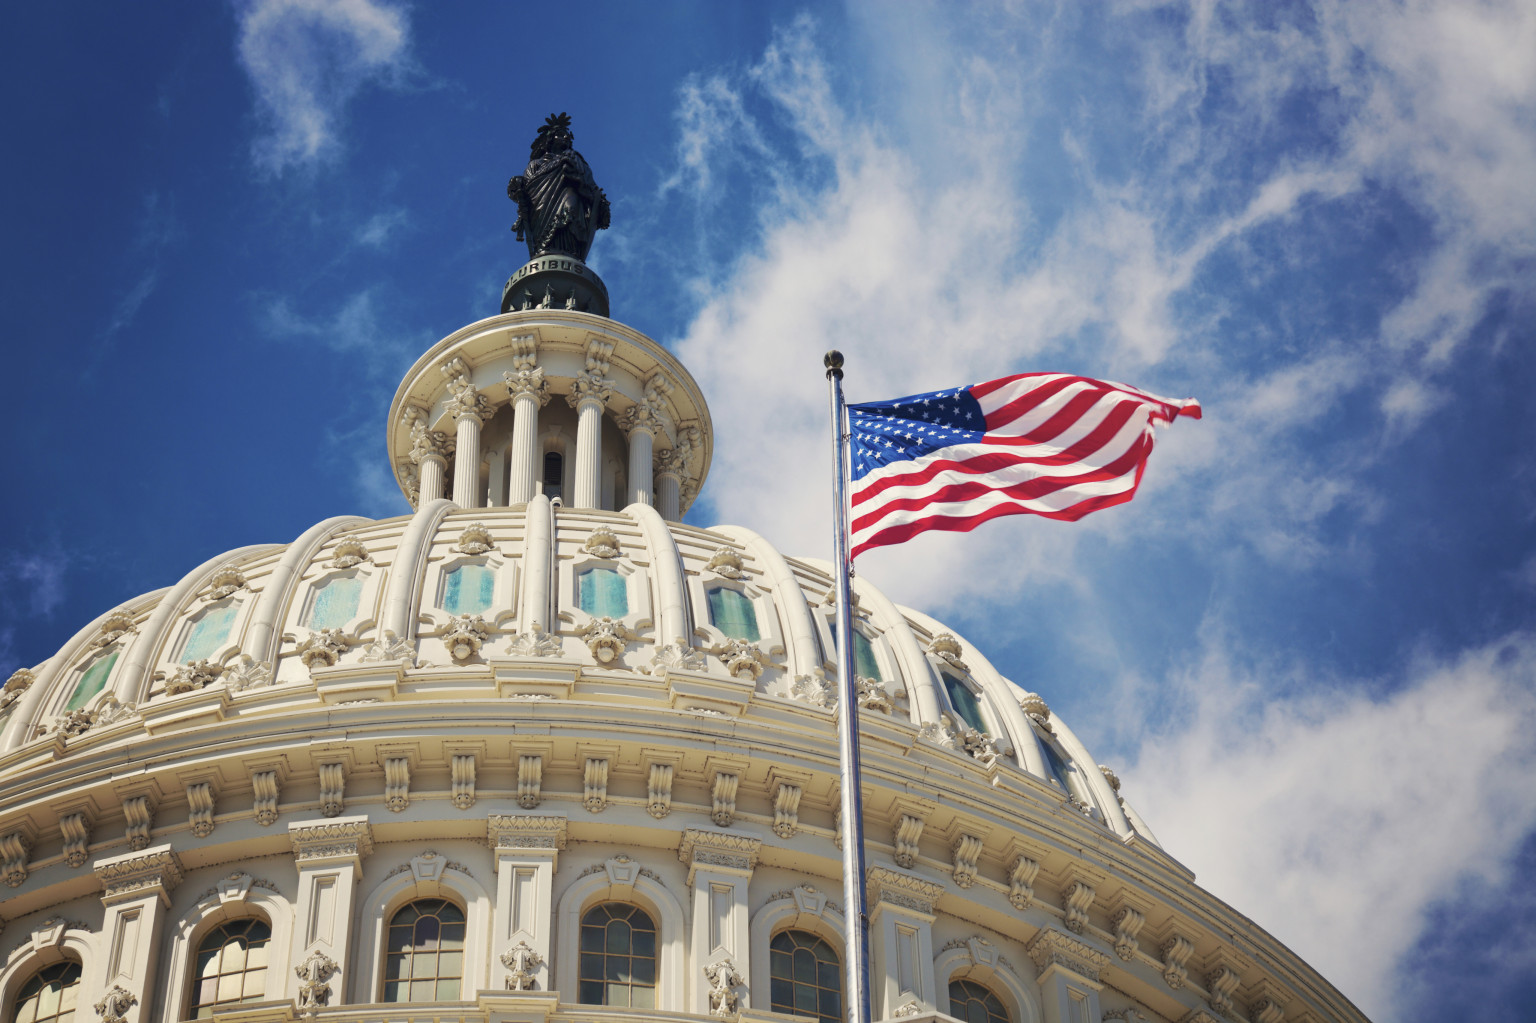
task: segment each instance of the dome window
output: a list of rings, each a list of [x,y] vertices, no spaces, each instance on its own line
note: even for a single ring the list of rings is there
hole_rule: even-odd
[[[81,676],[70,699],[64,708],[65,712],[83,709],[89,701],[103,689],[119,655],[120,650],[112,650],[92,663]]]
[[[21,987],[9,1018],[27,1023],[64,1023],[74,1020],[82,970],[79,962],[65,961],[47,966],[36,974]]]
[[[453,615],[478,614],[491,608],[494,595],[495,573],[489,566],[478,564],[461,564],[444,573],[442,608]]]
[[[856,628],[853,633],[854,641],[854,672],[857,677],[868,678],[884,682],[875,654],[872,641]],[[836,621],[829,623],[832,640],[831,660],[836,660],[836,647],[838,636]]]
[[[542,484],[544,496],[552,500],[561,497],[561,492],[563,476],[563,454],[556,451],[549,451],[544,454]]]
[[[1052,739],[1040,734],[1040,743],[1046,763],[1053,776],[1053,780],[1075,801],[1085,807],[1091,807],[1094,803],[1086,787]]]
[[[946,671],[941,673],[945,689],[954,710],[964,723],[977,731],[985,734],[989,732],[976,695],[964,681]]]
[[[815,1018],[824,1023],[839,1023],[843,1020],[842,971],[839,955],[825,940],[807,931],[785,930],[774,936],[770,944],[771,1011]]]
[[[310,610],[303,624],[313,630],[343,627],[356,616],[362,592],[363,580],[355,575],[333,576],[316,588]]]
[[[192,1018],[211,1018],[214,1007],[264,1001],[266,974],[271,928],[266,921],[256,918],[246,918],[225,923],[211,931],[198,946],[189,1012]]]
[[[761,638],[754,608],[750,599],[739,591],[725,587],[715,587],[706,592],[710,623],[727,637],[755,642]]]
[[[464,969],[465,914],[456,904],[443,899],[423,899],[405,905],[391,918],[388,930],[383,1001],[387,1003],[418,1003],[459,1000]]]
[[[655,924],[647,914],[636,906],[619,903],[603,903],[587,911],[581,919],[579,965],[579,1002],[583,1004],[654,1009],[656,1004],[657,936]]]
[[[234,603],[227,606],[212,608],[202,615],[190,631],[178,660],[181,664],[209,658],[217,653],[227,640],[239,609]]]
[[[1009,1015],[1001,1000],[989,989],[971,980],[955,979],[949,983],[949,1015],[966,1023],[1010,1023]]]
[[[590,616],[620,619],[629,613],[626,581],[622,574],[616,570],[601,568],[589,568],[578,575],[578,602],[581,610]]]

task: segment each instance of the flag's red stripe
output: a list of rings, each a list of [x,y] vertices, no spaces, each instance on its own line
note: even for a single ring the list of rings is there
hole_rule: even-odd
[[[878,531],[852,548],[851,558],[875,547],[898,544],[922,532],[937,530],[965,532],[990,519],[1015,514],[1031,514],[1063,521],[1074,521],[1094,511],[1128,502],[1133,498],[1140,479],[1124,492],[1093,497],[1065,509],[1052,512],[1034,510],[1015,504],[998,505],[971,516],[934,516]]]
[[[1082,378],[1070,377],[1061,378],[1038,385],[1016,398],[995,409],[985,413],[987,429],[991,430],[1016,419],[1078,382]],[[972,397],[980,403],[981,398],[1001,388],[987,385],[978,385],[972,388]],[[1016,377],[990,382],[994,384],[1008,384],[1020,378]],[[984,387],[988,388],[982,394],[977,393]]]

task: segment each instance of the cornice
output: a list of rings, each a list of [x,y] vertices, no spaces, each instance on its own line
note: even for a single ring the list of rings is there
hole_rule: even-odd
[[[1111,961],[1109,955],[1091,946],[1073,935],[1050,928],[1042,928],[1026,946],[1026,951],[1039,970],[1043,970],[1052,965],[1058,966],[1095,983],[1099,982],[1101,972],[1109,967]]]
[[[163,845],[140,852],[98,861],[92,868],[103,887],[102,899],[113,901],[155,893],[166,899],[182,880],[183,872],[179,858],[170,845]]]
[[[933,915],[935,902],[948,890],[943,884],[932,882],[882,866],[873,866],[868,869],[867,882],[870,900],[875,903],[881,903],[929,915]]]
[[[566,848],[568,819],[563,816],[513,815],[491,814],[487,819],[487,838],[494,849],[541,849],[562,850]]]
[[[748,874],[754,869],[762,844],[761,840],[750,837],[689,828],[684,831],[678,849],[678,858],[689,867],[689,883],[692,884],[696,868],[703,867]]]
[[[289,826],[289,836],[295,860],[302,863],[334,859],[349,859],[360,860],[371,854],[373,847],[372,828],[365,816],[325,820],[293,822]]]

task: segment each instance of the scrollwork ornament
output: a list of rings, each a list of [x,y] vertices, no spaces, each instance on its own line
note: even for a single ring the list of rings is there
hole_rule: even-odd
[[[544,961],[542,956],[525,941],[521,941],[501,953],[500,960],[509,971],[506,983],[507,990],[516,991],[534,990],[535,985],[535,977],[537,969]]]
[[[480,615],[465,614],[451,618],[446,632],[443,637],[443,641],[454,661],[463,664],[478,655],[484,642],[488,639],[491,629]]]
[[[247,586],[246,580],[242,572],[234,565],[230,564],[223,567],[216,572],[210,581],[211,587],[206,596],[207,601],[217,601]]]
[[[328,1006],[330,995],[329,979],[338,971],[337,963],[318,950],[314,950],[295,968],[295,972],[301,982],[297,997],[297,1006],[303,1015],[310,1016],[316,1015],[318,1010]]]
[[[256,660],[249,655],[241,653],[237,659],[223,668],[223,676],[229,689],[237,691],[271,685],[273,680],[270,662]]]
[[[115,984],[94,1007],[102,1023],[126,1023],[126,1015],[138,1002],[137,996]]]
[[[223,673],[223,668],[204,659],[177,666],[165,688],[166,695],[178,695],[202,689],[219,681]]]
[[[579,633],[595,659],[603,664],[613,663],[625,652],[626,640],[634,636],[621,622],[605,616],[593,619],[584,626]]]
[[[681,670],[703,672],[707,666],[704,657],[700,651],[688,645],[679,637],[674,643],[657,646],[648,668],[648,673],[659,678],[669,670]]]
[[[520,657],[558,657],[563,651],[563,646],[558,636],[544,631],[540,623],[534,622],[528,631],[519,633],[513,637],[509,647],[510,653]]]
[[[470,555],[478,555],[488,553],[494,549],[494,541],[488,528],[483,522],[475,522],[465,527],[455,543],[455,549],[462,553]]]
[[[619,557],[620,551],[620,542],[618,536],[607,526],[600,525],[589,535],[583,545],[583,550],[592,556],[603,559],[614,559]]]
[[[314,631],[297,645],[296,651],[302,662],[312,671],[317,667],[334,666],[349,647],[350,641],[342,629],[331,628]]]
[[[761,675],[765,658],[755,644],[745,639],[731,638],[712,648],[711,652],[720,658],[729,674],[735,677],[756,681]]]
[[[127,635],[136,633],[133,613],[125,608],[120,608],[108,614],[101,624],[100,633],[91,643],[92,648],[107,646]]]

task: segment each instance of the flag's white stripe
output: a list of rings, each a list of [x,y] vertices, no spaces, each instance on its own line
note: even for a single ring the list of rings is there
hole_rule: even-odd
[[[1054,513],[1066,510],[1095,497],[1123,493],[1134,487],[1136,474],[1132,471],[1113,479],[1083,484],[1034,499],[1020,500],[1000,492],[991,492],[964,501],[932,503],[915,508],[895,509],[852,532],[853,546],[887,529],[927,519],[975,517],[997,506],[1006,505],[1029,511]]]
[[[1051,399],[1011,420],[994,424],[987,431],[989,435],[1008,436],[1027,436],[1037,430],[1062,411],[1067,402],[1090,390],[1086,388],[1068,387]],[[1070,429],[1076,429],[1086,422],[1091,429],[1122,405],[1131,404],[1138,410],[1132,417],[1146,422],[1153,410],[1139,399],[1116,392],[1100,392],[1095,401],[1080,413]]]
[[[985,411],[991,411],[1001,407],[1042,387],[1059,380],[1071,378],[1069,374],[1041,374],[1011,381],[988,394],[977,396],[972,391],[972,395]]]
[[[1104,393],[1087,382],[1080,381],[1069,384],[1031,408],[1009,420],[989,425],[988,432],[1004,431],[1011,435],[1024,434],[1044,423],[1062,411],[1068,403],[1081,394],[1093,392]],[[991,417],[1021,395],[1013,395],[1006,401],[998,401],[999,393],[978,401],[984,415]]]

